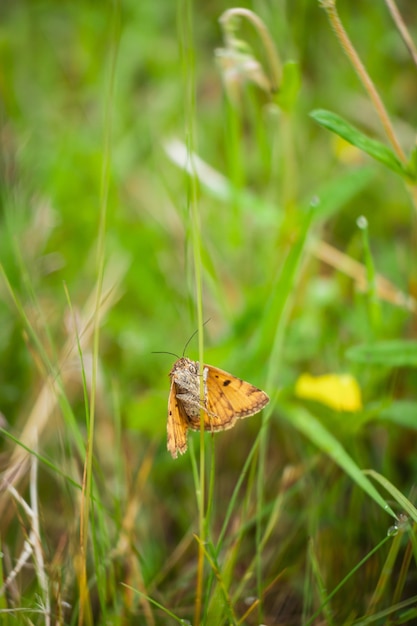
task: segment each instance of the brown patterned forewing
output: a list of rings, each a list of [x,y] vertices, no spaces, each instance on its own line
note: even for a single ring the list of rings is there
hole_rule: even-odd
[[[178,453],[184,454],[187,449],[187,439],[188,419],[181,401],[177,398],[176,394],[177,392],[175,383],[172,379],[170,390],[168,404],[167,437],[167,447],[173,458],[177,458]]]
[[[232,428],[238,419],[253,415],[260,411],[269,401],[267,394],[253,385],[234,376],[225,371],[213,366],[204,365],[204,375],[207,392],[205,403],[205,409],[204,417],[205,429],[215,431]],[[192,420],[189,425],[191,429],[200,429],[199,420]]]

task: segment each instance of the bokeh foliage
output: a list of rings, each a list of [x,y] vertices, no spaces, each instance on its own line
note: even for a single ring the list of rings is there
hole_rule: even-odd
[[[0,310],[0,393],[2,469],[10,468],[10,456],[51,374],[62,382],[62,394],[40,430],[36,453],[40,455],[38,494],[41,511],[41,537],[54,614],[64,623],[77,623],[79,595],[76,575],[79,511],[87,426],[84,390],[90,395],[92,336],[83,347],[83,367],[75,352],[63,368],[63,349],[73,339],[73,318],[82,320],[98,285],[98,232],[103,203],[106,198],[105,275],[113,286],[109,307],[101,323],[89,571],[94,623],[166,624],[171,619],[145,599],[148,595],[180,617],[192,620],[195,590],[197,514],[196,489],[189,454],[174,462],[166,452],[166,405],[172,356],[151,354],[160,350],[179,353],[197,326],[188,175],[168,155],[174,139],[186,144],[215,171],[200,177],[198,187],[203,284],[207,360],[267,389],[275,404],[268,425],[261,521],[268,535],[260,553],[256,450],[246,475],[241,472],[263,423],[260,415],[215,438],[215,478],[210,503],[207,584],[203,617],[208,625],[243,616],[255,595],[262,595],[265,624],[305,624],[333,588],[381,541],[380,550],[348,580],[325,618],[329,624],[348,623],[413,596],[416,558],[409,545],[383,543],[391,520],[326,448],[330,439],[307,436],[316,419],[360,468],[377,471],[413,502],[417,413],[415,348],[417,275],[416,214],[410,182],[319,125],[309,114],[318,108],[332,111],[371,139],[387,143],[379,121],[317,1],[300,0],[244,3],[263,19],[295,84],[285,110],[255,85],[242,84],[233,103],[226,94],[214,51],[223,46],[218,18],[229,7],[221,2],[159,2],[128,0],[104,3],[15,0],[0,4],[1,121]],[[340,16],[386,106],[405,154],[410,155],[416,141],[416,69],[383,3],[339,1]],[[296,381],[303,374],[349,373],[359,381],[364,409],[354,413],[341,413],[294,395]],[[9,500],[0,521],[6,577],[16,563],[28,528],[21,509]],[[24,571],[0,608],[36,607],[40,586],[38,577]],[[253,28],[243,20],[238,32],[265,69],[269,62]],[[387,554],[399,554],[381,597],[371,603]],[[239,477],[242,483],[220,545],[215,545]],[[367,283],[357,265],[349,272],[324,245],[363,265]],[[411,0],[400,5],[407,24],[417,24],[417,6]],[[401,360],[405,343],[398,343],[395,360],[381,341],[407,342],[412,356]],[[264,586],[260,589],[253,560],[261,553]],[[257,607],[243,623],[261,623]],[[356,222],[363,215],[368,223],[365,235]],[[231,600],[226,602],[214,562]],[[27,480],[21,479],[21,492],[28,500]],[[375,277],[379,274],[389,283],[383,290]],[[186,351],[196,359],[196,341]],[[191,448],[198,451],[198,435],[193,435]],[[129,592],[123,582],[144,594]]]

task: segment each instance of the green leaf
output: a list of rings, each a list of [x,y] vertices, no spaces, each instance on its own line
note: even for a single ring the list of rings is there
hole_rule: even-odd
[[[349,359],[356,362],[363,363],[382,365],[389,367],[413,366],[417,366],[417,341],[393,340],[376,342],[371,344],[362,344],[351,347],[346,351],[345,356]]]
[[[310,112],[310,116],[321,125],[341,137],[349,143],[353,145],[404,178],[410,179],[414,182],[417,178],[413,168],[407,168],[398,158],[391,149],[378,141],[369,138],[342,118],[334,113],[321,109]]]
[[[378,414],[377,418],[384,421],[408,428],[417,429],[417,403],[410,401],[395,401],[385,408]]]

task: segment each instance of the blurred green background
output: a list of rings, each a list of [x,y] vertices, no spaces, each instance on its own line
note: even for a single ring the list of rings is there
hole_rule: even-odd
[[[357,288],[359,279],[323,257],[323,242],[360,263],[366,263],[366,247],[356,219],[366,216],[374,270],[390,282],[394,294],[417,298],[416,209],[404,180],[319,126],[308,114],[318,107],[336,112],[367,135],[386,143],[382,127],[355,73],[337,43],[324,11],[312,0],[249,2],[242,4],[259,15],[268,28],[283,63],[291,62],[300,91],[285,111],[257,86],[238,82],[236,101],[228,100],[215,52],[224,46],[218,17],[232,5],[222,2],[123,0],[112,3],[3,0],[0,6],[1,189],[0,260],[2,269],[0,311],[0,408],[4,430],[19,439],[48,375],[58,373],[68,340],[74,345],[71,317],[82,319],[98,284],[100,261],[105,261],[105,283],[114,286],[100,333],[95,452],[97,491],[111,514],[105,540],[114,547],[130,501],[142,500],[132,541],[138,551],[144,588],[152,595],[167,559],[185,533],[195,532],[195,503],[188,455],[174,462],[166,451],[166,407],[173,356],[152,354],[164,350],[179,354],[197,326],[189,177],[167,154],[174,139],[187,144],[206,164],[222,175],[229,191],[218,191],[215,177],[206,172],[197,187],[202,265],[206,361],[264,388],[277,401],[270,421],[265,503],[274,503],[284,468],[295,465],[306,483],[292,491],[276,540],[287,535],[279,559],[273,545],[268,553],[268,580],[290,566],[283,591],[265,604],[272,624],[278,623],[284,596],[299,616],[306,538],[330,531],[322,546],[339,545],[339,558],[324,554],[330,588],[381,538],[390,522],[357,492],[350,496],[351,483],[280,415],[280,398],[293,402],[296,381],[301,374],[349,373],[358,380],[365,408],[358,417],[313,406],[312,411],[342,442],[359,465],[382,473],[408,496],[415,483],[416,364],[365,363],[347,358],[351,346],[382,340],[416,339],[415,299],[397,307],[389,296]],[[339,1],[340,16],[384,102],[406,155],[415,144],[417,85],[415,68],[384,3]],[[81,482],[79,442],[86,439],[86,420],[79,360],[75,355],[60,373],[68,406],[51,411],[39,432],[39,453],[66,475]],[[217,479],[213,510],[221,517],[262,419],[258,415],[216,438]],[[66,482],[41,463],[44,533],[49,539],[47,553],[52,562],[76,498]],[[192,586],[193,566],[174,576],[171,570],[159,587],[161,604],[188,606],[177,591]],[[237,33],[268,73],[268,60],[253,27],[243,20]],[[20,536],[16,519],[4,523],[4,541],[16,559]],[[417,4],[411,0],[398,3],[405,20],[415,35]],[[340,519],[348,508],[354,519],[346,546]],[[1,441],[3,468],[7,468],[13,444],[6,435]],[[82,347],[89,388],[92,338]],[[100,250],[98,225],[106,205],[105,248]],[[189,358],[198,358],[196,338],[187,349]],[[309,205],[320,200],[310,227]],[[298,245],[293,275],[287,264]],[[364,542],[358,525],[369,532]]]

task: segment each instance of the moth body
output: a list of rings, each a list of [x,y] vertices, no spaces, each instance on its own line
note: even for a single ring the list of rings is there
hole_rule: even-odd
[[[171,384],[175,385],[176,398],[182,403],[185,413],[190,419],[199,417],[201,405],[200,396],[200,384],[199,363],[184,357],[175,362],[170,374],[171,380]],[[207,392],[207,388],[206,384],[207,376],[207,368],[203,368],[204,397],[206,400]]]

